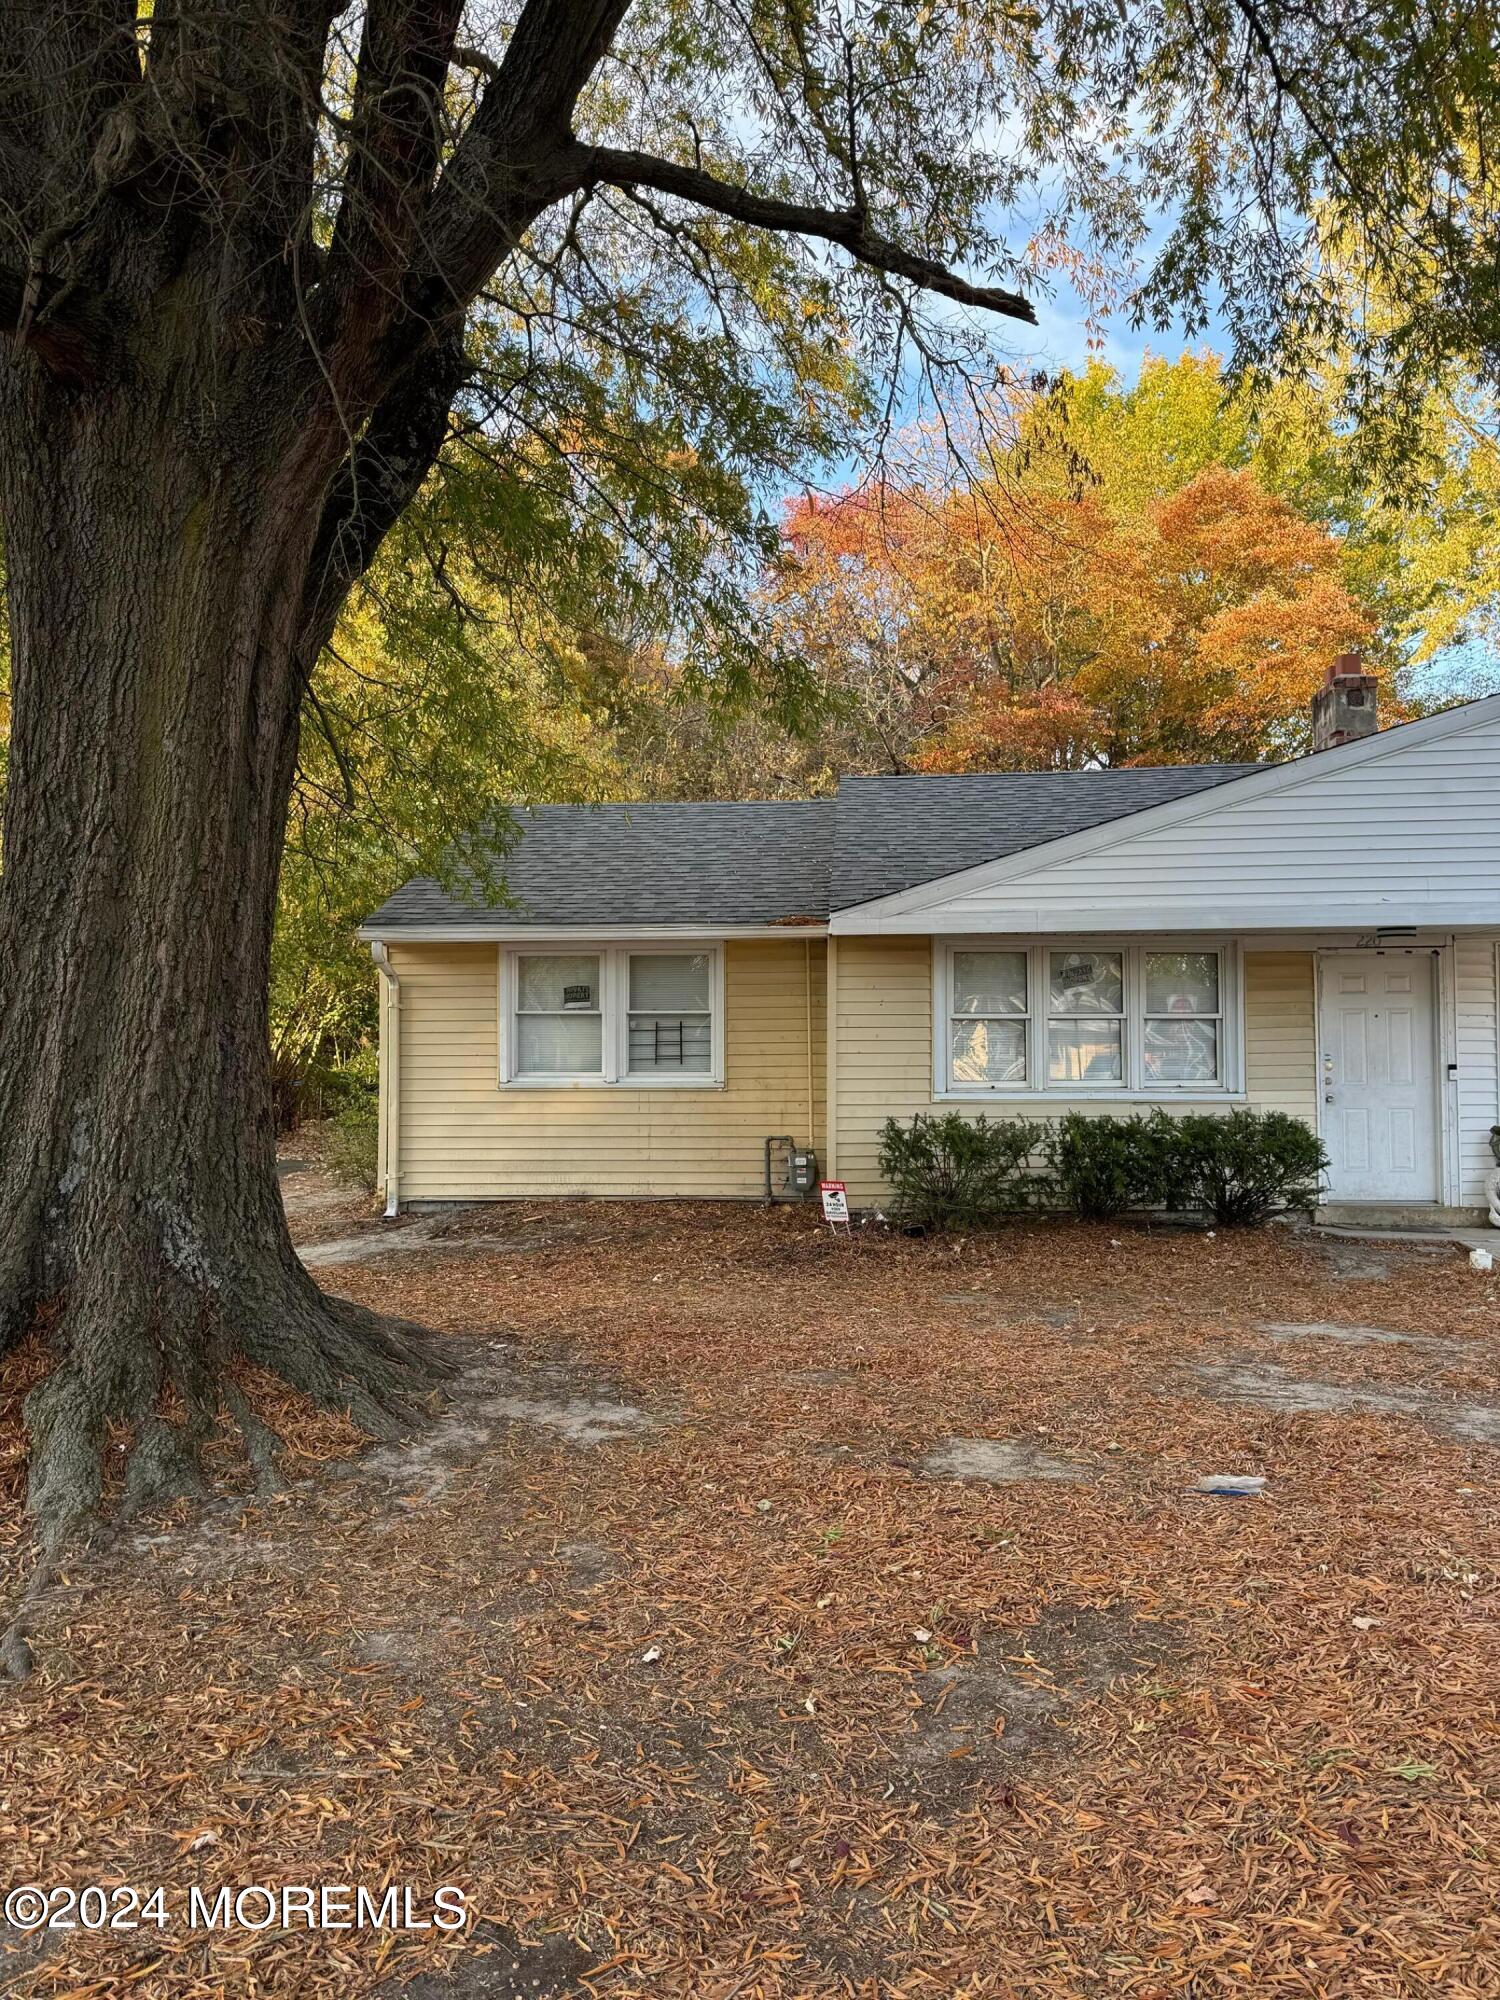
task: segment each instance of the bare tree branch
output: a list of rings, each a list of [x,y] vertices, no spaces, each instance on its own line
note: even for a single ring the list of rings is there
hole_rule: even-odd
[[[858,261],[960,303],[1034,324],[1037,316],[1031,303],[1017,292],[969,282],[938,261],[911,250],[871,230],[861,210],[826,209],[764,196],[701,170],[635,151],[579,144],[556,164],[569,167],[579,186],[647,187],[756,227],[823,240],[843,248]]]
[[[437,168],[443,93],[463,0],[369,0],[364,20],[349,135],[349,169],[326,270],[336,345],[366,353],[399,307],[410,261]]]
[[[482,50],[468,45],[455,45],[451,59],[455,67],[474,71],[491,81],[498,81],[502,72],[502,64]]]
[[[323,647],[327,644],[348,591],[371,564],[386,534],[415,496],[437,458],[447,431],[451,406],[467,372],[460,333],[456,331],[433,350],[424,351],[387,391],[340,473],[326,501],[308,577],[298,655],[304,675],[309,676]]]
[[[470,125],[443,174],[432,204],[424,265],[418,273],[414,296],[419,310],[436,314],[449,306],[466,309],[541,210],[573,190],[571,181],[556,168],[568,149],[572,117],[580,93],[606,55],[631,0],[526,0],[496,75],[492,74]]]

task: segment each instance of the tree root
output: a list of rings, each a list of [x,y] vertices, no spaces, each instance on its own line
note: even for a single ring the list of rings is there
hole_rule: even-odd
[[[416,1399],[453,1371],[436,1356],[420,1329],[387,1319],[347,1301],[324,1295],[304,1277],[276,1314],[258,1313],[244,1323],[236,1345],[245,1359],[263,1367],[326,1408],[345,1409],[354,1423],[373,1437],[385,1440],[403,1435],[421,1412]]]
[[[239,1360],[263,1369],[323,1407],[338,1410],[373,1437],[386,1441],[407,1434],[424,1412],[424,1398],[453,1371],[419,1330],[320,1292],[299,1266],[273,1268],[269,1283],[217,1297],[159,1270],[150,1291],[136,1291],[114,1270],[107,1303],[84,1283],[74,1285],[58,1328],[59,1363],[25,1400],[24,1415],[32,1440],[28,1502],[36,1536],[37,1563],[0,1636],[0,1673],[21,1679],[31,1668],[28,1632],[39,1601],[55,1581],[65,1554],[112,1537],[145,1509],[205,1492],[201,1453],[226,1415],[237,1431],[260,1493],[275,1490],[282,1442],[227,1371]],[[106,1457],[121,1449],[120,1499],[102,1538],[100,1520]]]
[[[28,1678],[34,1663],[30,1640],[31,1620],[37,1606],[57,1575],[56,1565],[50,1562],[37,1566],[0,1637],[0,1676],[18,1682]]]

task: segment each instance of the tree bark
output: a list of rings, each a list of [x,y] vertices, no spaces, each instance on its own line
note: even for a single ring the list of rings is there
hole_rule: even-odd
[[[99,1506],[106,1427],[128,1426],[126,1505],[192,1484],[198,1446],[228,1407],[264,1469],[270,1440],[224,1372],[237,1357],[262,1366],[383,1435],[406,1413],[404,1394],[426,1379],[419,1346],[403,1332],[318,1292],[292,1251],[276,1183],[268,1061],[267,978],[277,879],[307,661],[309,574],[342,441],[310,387],[266,397],[251,377],[230,407],[216,407],[185,368],[84,402],[31,365],[0,366],[0,418],[8,447],[0,473],[11,606],[13,709],[0,915],[0,1355],[44,1317],[58,1362],[26,1407],[33,1440],[31,1503],[44,1543],[57,1544]]]
[[[324,100],[332,6],[157,10],[63,6],[43,34],[0,11],[0,196],[14,268],[0,269],[0,499],[11,606],[12,722],[0,907],[0,1356],[40,1322],[58,1346],[57,1367],[30,1399],[33,1510],[53,1544],[99,1505],[101,1451],[111,1422],[129,1428],[127,1502],[192,1479],[197,1445],[227,1404],[262,1463],[268,1440],[232,1387],[235,1357],[258,1363],[381,1432],[431,1369],[413,1337],[317,1293],[292,1252],[275,1184],[265,1011],[277,876],[305,684],[345,597],[436,460],[462,372],[465,315],[546,209],[594,186],[646,187],[732,220],[840,244],[856,261],[988,309],[1030,318],[1024,299],[968,281],[871,229],[861,191],[848,209],[772,200],[701,168],[577,142],[573,112],[628,12],[629,0],[523,0],[477,106],[454,140],[446,95],[460,0],[367,0],[348,114]]]

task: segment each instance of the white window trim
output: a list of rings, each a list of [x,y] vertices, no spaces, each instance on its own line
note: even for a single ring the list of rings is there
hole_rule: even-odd
[[[724,955],[722,943],[666,938],[615,945],[571,937],[562,940],[539,936],[522,943],[501,945],[498,953],[497,1082],[503,1089],[631,1089],[711,1090],[725,1087]],[[518,1074],[515,1069],[515,1006],[518,989],[517,962],[521,957],[539,955],[598,956],[602,1029],[602,1073],[562,1074]],[[706,952],[710,961],[711,1070],[676,1075],[629,1071],[629,958],[650,953],[680,954]]]
[[[1121,967],[1121,1002],[1118,1011],[1095,1010],[1089,1014],[1053,1010],[1050,959],[1080,948],[1069,943],[1049,944],[1039,950],[1032,948],[1028,978],[1031,989],[1043,1003],[1041,1033],[1033,1037],[1028,1066],[1036,1092],[1056,1095],[1093,1097],[1102,1093],[1131,1091],[1142,1068],[1134,1043],[1140,1019],[1133,1006],[1141,989],[1138,980],[1139,962],[1128,947],[1112,939],[1100,939],[1082,948],[1089,952],[1117,954]],[[1121,1078],[1091,1082],[1080,1078],[1057,1084],[1049,1083],[1051,1024],[1088,1019],[1120,1023]]]
[[[1236,941],[1220,937],[1171,935],[1140,937],[1097,935],[1024,936],[992,934],[934,936],[932,953],[933,1099],[1035,1106],[1082,1102],[1225,1104],[1245,1100],[1243,955]],[[990,1086],[952,1085],[949,1071],[954,952],[976,950],[1023,950],[1028,956],[1028,1081]],[[1108,950],[1123,953],[1125,977],[1124,1083],[1046,1083],[1048,1011],[1048,953],[1071,950]],[[1221,1079],[1217,1084],[1147,1082],[1144,1073],[1144,957],[1151,951],[1215,950],[1220,956],[1221,985],[1219,1014]]]
[[[992,943],[980,949],[1018,952],[1024,961],[1025,1005],[1023,1012],[1006,1014],[960,1014],[954,1007],[956,985],[955,958],[973,948],[966,941],[946,941],[939,998],[945,1008],[940,1027],[944,1079],[952,1060],[953,1029],[961,1021],[1007,1022],[1013,1026],[1019,1024],[1023,1031],[1023,1047],[1028,1077],[1032,1071],[1035,1044],[1034,1007],[1036,992],[1032,956],[1026,948]],[[1030,1083],[1006,1083],[989,1086],[956,1086],[954,1094],[967,1094],[971,1089],[975,1095],[988,1096],[996,1091],[1018,1091],[1028,1089]]]

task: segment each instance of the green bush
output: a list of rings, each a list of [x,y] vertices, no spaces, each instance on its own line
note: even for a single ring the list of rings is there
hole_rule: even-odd
[[[1162,1206],[1201,1208],[1222,1226],[1256,1225],[1283,1211],[1312,1208],[1317,1199],[1320,1175],[1329,1162],[1316,1135],[1305,1123],[1285,1113],[1237,1109],[1226,1115],[1196,1114],[1173,1120],[1160,1114],[1157,1197]]]
[[[1122,1118],[1070,1112],[1048,1129],[1044,1148],[1054,1191],[1062,1206],[1086,1219],[1105,1220],[1131,1209],[1202,1210],[1224,1225],[1261,1223],[1280,1210],[1310,1207],[1316,1199],[1319,1175],[1327,1160],[1309,1127],[1283,1113],[1237,1109],[1226,1115],[1198,1114],[1176,1118],[1161,1110]]]
[[[365,1189],[374,1189],[379,1179],[378,1148],[378,1105],[366,1100],[349,1102],[324,1126],[320,1149],[322,1164],[337,1178],[355,1183]]]
[[[337,1177],[373,1190],[379,1179],[378,1142],[378,1054],[373,1048],[361,1051],[332,1074],[330,1094],[336,1098],[338,1108],[324,1127],[320,1151],[324,1166]]]
[[[1183,1120],[1157,1108],[1142,1123],[1141,1141],[1140,1182],[1143,1192],[1143,1205],[1176,1213],[1187,1211],[1200,1205],[1195,1184],[1191,1152],[1182,1135]]]
[[[983,1114],[970,1120],[954,1112],[935,1117],[917,1114],[908,1126],[893,1118],[886,1121],[881,1134],[880,1171],[893,1188],[895,1217],[904,1224],[936,1228],[967,1227],[991,1221],[1026,1206],[1035,1191],[1036,1177],[1025,1170],[1029,1159],[1043,1141],[1044,1129],[1035,1122],[1019,1119],[992,1124]]]
[[[1043,1147],[1055,1193],[1063,1207],[1087,1220],[1107,1220],[1129,1209],[1155,1205],[1164,1176],[1162,1170],[1163,1140],[1153,1120],[1138,1114],[1123,1118],[1070,1111],[1048,1129]]]

